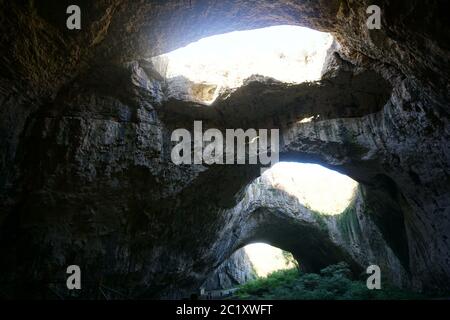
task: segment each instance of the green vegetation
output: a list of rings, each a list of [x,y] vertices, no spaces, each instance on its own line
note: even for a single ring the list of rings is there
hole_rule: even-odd
[[[364,281],[351,279],[351,273],[347,264],[342,262],[338,264],[329,266],[321,270],[320,274],[310,273],[301,273],[295,268],[273,272],[265,278],[259,278],[249,282],[241,286],[233,298],[242,299],[269,299],[286,300],[290,299],[295,300],[387,300],[420,299],[426,299],[427,296],[412,292],[401,290],[384,284],[381,290],[368,290]]]
[[[328,229],[326,221],[327,218],[328,220],[328,216],[326,214],[316,211],[310,209],[310,211],[318,224],[319,224],[320,229],[323,231],[327,231]]]
[[[357,216],[355,202],[354,198],[349,205],[342,213],[337,216],[337,226],[342,232],[344,236],[345,240],[349,241],[354,238],[356,234],[361,234],[361,232]]]
[[[293,265],[296,269],[299,269],[299,265],[298,262],[290,252],[282,250],[282,254],[284,259],[285,259],[285,263],[288,268],[289,265]]]

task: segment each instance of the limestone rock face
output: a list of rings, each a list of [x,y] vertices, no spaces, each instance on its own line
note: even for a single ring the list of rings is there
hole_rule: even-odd
[[[450,63],[448,23],[444,1],[388,0],[377,1],[382,10],[382,30],[368,30],[366,26],[368,0],[278,1],[136,1],[132,0],[64,1],[2,1],[0,50],[0,230],[0,272],[1,294],[7,297],[56,298],[70,296],[65,285],[67,265],[78,264],[83,272],[83,290],[77,294],[85,298],[102,298],[100,288],[111,298],[179,298],[197,290],[212,271],[249,240],[264,239],[294,253],[310,271],[336,260],[349,261],[356,272],[373,262],[382,266],[383,273],[396,284],[420,290],[450,289],[450,212],[449,87]],[[251,81],[208,107],[168,97],[158,72],[148,59],[208,35],[280,24],[301,25],[332,33],[339,43],[330,54],[322,81],[297,85]],[[193,120],[203,120],[205,128],[279,128],[281,132],[281,159],[318,163],[347,174],[362,185],[352,215],[322,221],[276,190],[260,186],[258,166],[174,165],[170,159],[172,129],[192,128]],[[80,5],[83,14],[82,31],[67,31],[65,10],[71,3]],[[302,123],[298,120],[320,114],[312,122]]]
[[[217,87],[217,85],[205,83],[195,83],[181,76],[167,79],[167,97],[172,98],[177,100],[192,101],[202,103],[207,102],[211,102],[214,100]]]
[[[216,269],[207,279],[202,286],[206,291],[219,290],[234,288],[256,278],[256,274],[254,270],[251,262],[244,249],[240,249],[235,252]]]

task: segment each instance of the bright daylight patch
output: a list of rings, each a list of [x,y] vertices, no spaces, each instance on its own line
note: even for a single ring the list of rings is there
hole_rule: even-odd
[[[337,172],[315,164],[309,164],[290,162],[279,162],[264,173],[263,177],[269,179],[273,186],[286,192],[298,198],[300,203],[313,210],[324,214],[333,215],[341,213],[351,202],[354,196],[358,183],[350,178]]]
[[[279,270],[285,269],[289,269],[295,267],[295,266],[289,258],[287,258],[288,253],[283,253],[283,250],[264,243],[253,243],[255,244],[250,244],[244,247],[244,249],[250,260],[258,276],[263,277],[267,276],[270,273]]]
[[[330,34],[296,26],[276,26],[254,30],[233,32],[204,38],[187,46],[155,58],[153,60],[162,75],[168,79],[169,90],[176,91],[186,90],[186,78],[196,84],[204,84],[190,89],[190,95],[197,95],[198,100],[205,102],[212,102],[223,88],[236,88],[242,85],[245,79],[256,74],[274,78],[282,82],[297,83],[319,80],[328,48],[332,45],[333,38]]]

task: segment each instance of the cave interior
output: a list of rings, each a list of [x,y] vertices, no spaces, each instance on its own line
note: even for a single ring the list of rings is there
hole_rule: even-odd
[[[357,275],[373,264],[381,267],[383,279],[398,287],[421,292],[450,290],[450,132],[449,121],[450,55],[449,26],[444,1],[396,0],[331,0],[241,1],[178,0],[156,1],[111,0],[0,1],[2,23],[0,78],[0,257],[0,296],[7,298],[57,299],[74,297],[66,287],[67,265],[79,265],[83,273],[83,289],[76,293],[77,298],[99,299],[99,288],[111,288],[110,299],[176,299],[185,297],[205,286],[212,290],[235,283],[224,275],[248,263],[241,249],[252,242],[266,242],[293,254],[303,271],[314,272],[344,260]],[[237,87],[216,92],[217,87],[182,79],[172,91],[161,71],[160,56],[210,36],[275,26],[300,26],[332,35],[333,41],[327,52],[319,80],[291,83],[255,75]],[[349,209],[340,214],[322,217],[291,194],[270,184],[257,164],[174,164],[171,160],[171,132],[180,127],[192,132],[194,121],[202,121],[204,129],[279,129],[279,161],[317,164],[349,177],[358,183]],[[82,8],[81,30],[68,30],[66,7],[75,4]],[[381,29],[368,29],[366,8],[375,4],[381,8]]]

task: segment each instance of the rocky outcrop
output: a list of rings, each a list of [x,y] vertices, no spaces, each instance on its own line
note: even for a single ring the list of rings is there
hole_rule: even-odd
[[[0,115],[0,281],[5,297],[61,298],[70,295],[65,286],[67,265],[79,264],[83,271],[83,290],[77,294],[86,298],[101,298],[99,288],[110,288],[110,298],[151,298],[180,297],[199,288],[209,273],[249,239],[263,237],[282,243],[281,248],[294,252],[312,269],[335,260],[351,261],[355,268],[376,260],[394,282],[421,290],[450,289],[450,169],[448,96],[449,68],[448,24],[443,1],[377,1],[382,10],[382,30],[368,30],[365,26],[367,6],[372,2],[364,0],[328,1],[174,1],[156,2],[112,0],[108,1],[79,1],[84,14],[82,32],[66,30],[64,9],[78,1],[37,2],[29,1],[1,1],[2,13],[0,100],[3,111]],[[332,54],[321,82],[291,86],[277,83],[251,82],[208,108],[183,101],[167,100],[160,78],[145,59],[176,48],[208,35],[277,24],[303,25],[332,33],[340,45]],[[348,221],[326,220],[327,232],[305,212],[297,220],[298,208],[291,200],[264,195],[265,202],[256,215],[246,204],[244,189],[260,174],[258,166],[175,166],[170,160],[170,131],[181,126],[191,128],[194,118],[219,129],[240,127],[281,128],[283,159],[316,162],[349,175],[361,184],[361,197]],[[318,115],[311,123],[298,123],[302,118]],[[315,254],[309,253],[304,243],[316,247]],[[278,204],[294,204],[279,212]],[[288,228],[280,235],[278,222]]]
[[[244,249],[240,249],[235,252],[218,267],[214,271],[200,287],[207,291],[220,290],[234,288],[256,278],[257,276],[251,262]]]

